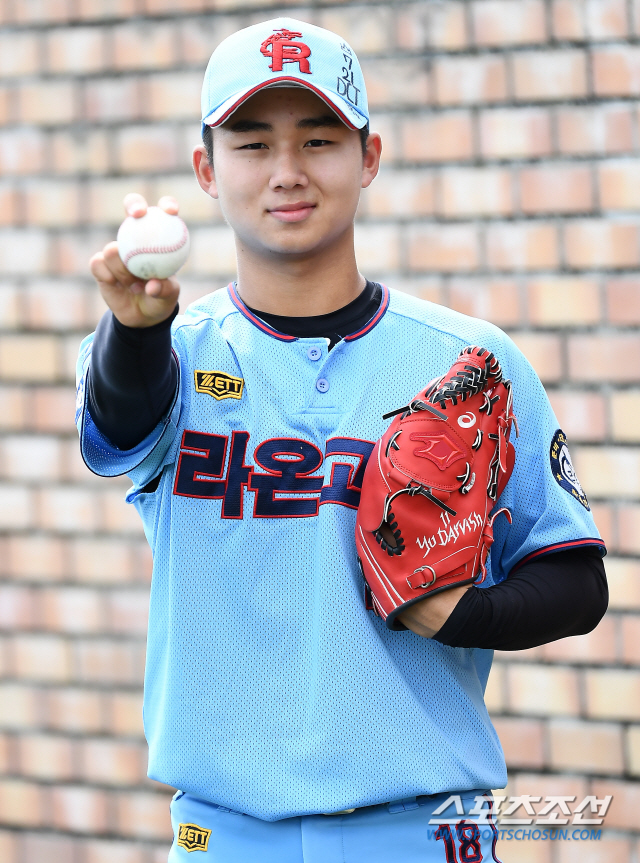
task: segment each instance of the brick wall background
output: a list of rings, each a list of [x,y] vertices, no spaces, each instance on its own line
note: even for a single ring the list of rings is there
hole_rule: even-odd
[[[217,42],[239,27],[286,11],[347,36],[363,61],[374,122],[384,139],[384,168],[362,203],[357,236],[362,270],[402,289],[494,322],[508,331],[536,366],[571,442],[574,460],[609,548],[610,611],[595,633],[519,654],[497,655],[487,697],[511,766],[509,793],[615,795],[600,842],[507,842],[501,846],[505,863],[638,863],[640,812],[640,356],[640,0],[506,0],[273,4],[265,0],[0,0],[0,590],[0,859],[5,863],[159,863],[167,858],[169,790],[146,779],[140,704],[150,558],[136,514],[122,502],[126,480],[97,480],[81,464],[73,422],[73,368],[79,340],[93,328],[103,309],[86,268],[89,256],[115,235],[126,191],[176,195],[192,233],[192,255],[181,276],[187,300],[225,284],[235,267],[231,238],[215,204],[201,192],[190,172],[190,151],[199,138],[199,92],[203,68]]]

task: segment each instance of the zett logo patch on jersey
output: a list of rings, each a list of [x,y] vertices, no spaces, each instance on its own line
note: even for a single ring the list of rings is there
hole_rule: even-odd
[[[208,394],[217,400],[221,400],[226,398],[241,399],[244,387],[244,379],[237,377],[218,371],[205,371],[197,370],[194,372],[195,382],[195,388],[198,393],[203,393]]]
[[[212,830],[203,828],[196,824],[190,823],[181,823],[179,826],[177,845],[184,848],[187,852],[200,851],[207,851],[208,843]]]

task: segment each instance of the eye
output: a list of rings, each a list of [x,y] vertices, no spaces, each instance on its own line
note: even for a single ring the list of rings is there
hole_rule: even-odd
[[[333,143],[325,139],[312,139],[306,143],[305,147],[322,147]]]
[[[248,144],[238,148],[238,149],[251,150],[263,149],[267,149],[267,147],[264,143],[258,142],[253,142],[255,143]]]

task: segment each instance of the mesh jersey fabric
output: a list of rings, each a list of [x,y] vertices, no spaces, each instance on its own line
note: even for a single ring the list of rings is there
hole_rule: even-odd
[[[215,803],[268,820],[368,805],[415,795],[505,786],[504,755],[482,699],[493,656],[489,650],[449,647],[408,632],[392,632],[364,606],[362,580],[356,563],[354,526],[362,464],[387,425],[381,415],[406,403],[427,382],[447,369],[465,344],[480,344],[495,352],[514,387],[514,405],[522,429],[513,476],[498,504],[512,508],[513,526],[497,520],[486,586],[499,582],[523,558],[563,544],[602,543],[589,510],[554,479],[548,452],[558,424],[537,375],[509,338],[494,326],[386,288],[375,324],[327,349],[326,340],[284,337],[243,310],[231,287],[200,299],[173,322],[173,346],[180,373],[177,397],[167,417],[134,451],[118,451],[97,431],[86,408],[86,376],[90,371],[91,336],[80,346],[77,418],[83,455],[90,468],[101,475],[129,474],[133,485],[126,499],[138,508],[154,558],[145,682],[144,717],[151,777]],[[244,380],[242,398],[216,398],[195,389],[195,371],[219,372]],[[156,492],[144,493],[145,485],[160,474]]]

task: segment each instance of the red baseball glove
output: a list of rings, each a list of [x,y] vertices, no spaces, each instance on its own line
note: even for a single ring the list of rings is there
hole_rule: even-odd
[[[493,521],[501,511],[512,521],[508,509],[490,513],[510,477],[515,461],[515,451],[508,438],[513,421],[511,381],[503,380],[499,361],[486,348],[466,347],[448,372],[433,382],[407,406],[384,416],[397,416],[373,450],[365,472],[356,524],[356,542],[360,563],[368,588],[368,606],[382,616],[390,629],[405,629],[396,616],[409,606],[434,593],[464,584],[479,583],[486,577],[485,563],[493,540]]]

